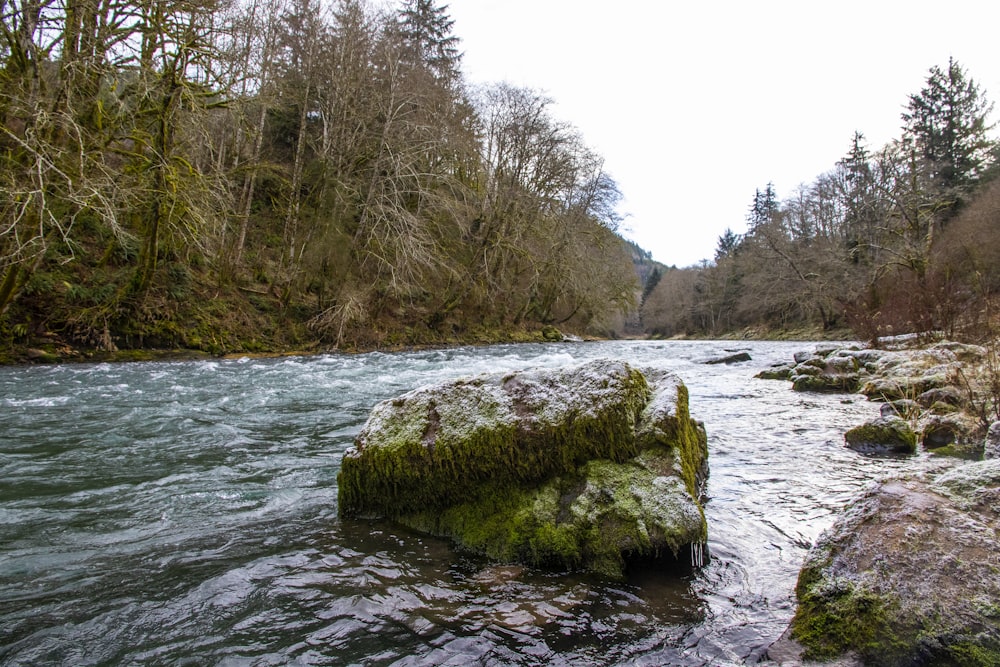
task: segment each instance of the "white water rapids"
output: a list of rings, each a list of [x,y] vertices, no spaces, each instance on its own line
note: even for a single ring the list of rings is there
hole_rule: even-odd
[[[850,499],[874,477],[905,464],[898,460],[861,457],[843,446],[843,431],[878,413],[862,396],[793,393],[788,382],[755,380],[754,373],[813,344],[757,342],[609,342],[464,348],[392,354],[336,355],[297,358],[17,367],[0,368],[0,664],[439,665],[735,665],[753,663],[786,627],[794,611],[794,583],[807,549]],[[601,356],[675,370],[690,388],[692,414],[707,425],[710,453],[707,513],[709,534],[707,566],[681,578],[641,569],[625,583],[493,564],[453,550],[447,543],[379,522],[341,522],[336,515],[336,478],[341,459],[374,403],[418,386],[480,372],[569,365]],[[701,364],[734,349],[750,351],[753,361],[731,365]]]

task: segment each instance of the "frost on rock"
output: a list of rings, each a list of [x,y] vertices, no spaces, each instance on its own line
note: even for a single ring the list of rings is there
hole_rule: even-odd
[[[679,556],[688,545],[704,543],[706,530],[699,498],[707,472],[707,443],[703,427],[689,417],[687,389],[679,379],[662,371],[644,373],[622,361],[597,360],[578,367],[487,375],[419,389],[377,405],[344,459],[338,481],[339,514],[345,517],[364,515],[386,517],[422,531],[453,538],[459,545],[501,560],[597,571],[620,577],[629,557]]]
[[[845,435],[847,446],[860,452],[874,454],[911,454],[915,452],[917,440],[916,435],[907,421],[892,415],[878,417],[848,431]]]
[[[798,608],[792,626],[792,636],[807,648],[806,659],[828,659],[851,651],[867,665],[1000,665],[1000,576],[1000,541],[1000,467],[993,461],[964,464],[942,474],[933,472],[883,480],[854,500],[833,527],[823,534],[808,556],[797,583]]]

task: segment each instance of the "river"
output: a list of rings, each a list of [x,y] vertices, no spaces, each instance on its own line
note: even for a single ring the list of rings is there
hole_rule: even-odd
[[[494,346],[401,353],[203,361],[13,367],[0,368],[0,665],[732,665],[753,664],[793,616],[796,573],[811,543],[872,478],[906,464],[896,459],[865,458],[844,447],[842,433],[878,411],[861,396],[794,394],[787,382],[756,380],[754,373],[813,344],[645,341]],[[569,365],[602,356],[676,371],[690,388],[692,415],[707,423],[711,468],[706,505],[711,559],[703,569],[679,576],[636,570],[626,582],[498,565],[453,550],[448,543],[380,522],[342,522],[338,519],[336,479],[342,456],[375,403],[421,385],[480,372]],[[735,349],[750,351],[753,361],[726,366],[701,363]]]

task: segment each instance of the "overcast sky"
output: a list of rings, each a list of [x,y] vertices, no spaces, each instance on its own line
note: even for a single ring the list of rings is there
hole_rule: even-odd
[[[606,168],[625,194],[623,232],[664,263],[686,266],[713,256],[717,239],[727,227],[742,233],[754,191],[772,181],[781,199],[830,168],[847,152],[855,129],[863,132],[874,150],[900,135],[900,115],[910,94],[921,90],[931,66],[945,67],[953,56],[994,100],[1000,100],[1000,4],[978,0],[923,1],[839,0],[835,2],[779,1],[730,2],[626,0],[444,0],[462,42],[463,68],[470,82],[506,82],[539,90],[555,99],[554,116],[577,126],[587,143],[606,158]]]

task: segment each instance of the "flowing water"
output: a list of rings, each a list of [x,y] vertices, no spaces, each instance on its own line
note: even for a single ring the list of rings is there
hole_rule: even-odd
[[[786,627],[794,611],[794,580],[809,546],[851,498],[874,477],[905,464],[897,460],[864,458],[843,447],[843,431],[878,412],[860,396],[793,394],[788,383],[752,379],[760,369],[810,347],[809,343],[612,342],[505,346],[349,356],[0,368],[0,664],[439,665],[731,665],[754,663]],[[448,543],[379,522],[342,522],[337,518],[336,479],[342,456],[375,403],[421,385],[479,372],[569,365],[601,356],[675,370],[690,388],[692,413],[707,424],[711,472],[707,489],[710,560],[703,569],[679,575],[639,569],[626,582],[494,564],[453,550]],[[700,363],[736,347],[750,351],[754,361],[726,366]]]

